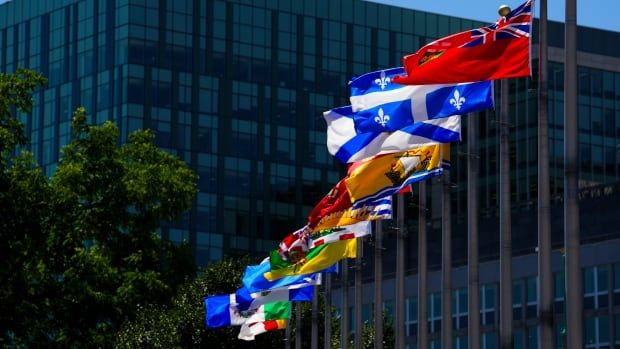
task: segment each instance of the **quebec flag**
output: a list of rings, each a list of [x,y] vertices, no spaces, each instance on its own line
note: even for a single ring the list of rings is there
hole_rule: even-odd
[[[328,126],[327,137],[328,151],[343,163],[354,162],[376,155],[397,152],[433,144],[460,141],[460,115],[494,107],[492,81],[467,83],[411,86],[393,83],[393,77],[404,74],[403,68],[399,67],[368,73],[354,79],[349,83],[351,89],[350,106],[336,108],[323,113]]]

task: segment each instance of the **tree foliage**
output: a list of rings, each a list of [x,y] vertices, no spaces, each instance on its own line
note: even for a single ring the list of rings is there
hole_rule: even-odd
[[[0,145],[2,149],[0,167],[0,250],[4,262],[0,266],[0,345],[9,344],[14,346],[111,347],[116,333],[124,321],[134,319],[139,310],[150,305],[169,304],[180,285],[196,274],[189,246],[175,246],[158,238],[156,232],[162,220],[171,220],[190,207],[196,192],[196,175],[181,161],[154,146],[152,132],[140,131],[130,134],[127,144],[119,145],[119,130],[111,121],[99,126],[87,124],[84,108],[78,108],[72,120],[73,139],[63,150],[63,155],[54,174],[48,179],[29,154],[18,150],[27,143],[22,126],[13,112],[29,113],[32,103],[29,94],[45,80],[36,73],[22,70],[15,74],[0,75]]]
[[[248,342],[237,339],[239,327],[231,327],[216,329],[209,329],[205,327],[205,313],[203,300],[206,295],[225,294],[234,293],[241,285],[241,279],[244,267],[252,263],[248,257],[239,259],[228,259],[210,264],[199,277],[183,286],[174,299],[172,306],[147,307],[140,310],[135,320],[126,323],[118,335],[116,346],[120,348],[238,348],[248,348]],[[274,331],[256,337],[250,346],[259,348],[278,347],[283,345],[284,331]]]

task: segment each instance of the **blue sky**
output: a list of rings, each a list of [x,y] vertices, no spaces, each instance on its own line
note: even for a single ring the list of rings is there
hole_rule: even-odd
[[[497,9],[502,4],[506,4],[513,8],[518,6],[526,0],[367,0],[369,1],[442,14],[485,21],[491,23],[498,18]],[[616,31],[620,31],[620,0],[583,0],[577,2],[577,24],[586,26]],[[551,20],[564,22],[565,0],[548,0],[548,13]],[[538,18],[539,10],[539,1],[535,1],[536,10],[534,15]]]

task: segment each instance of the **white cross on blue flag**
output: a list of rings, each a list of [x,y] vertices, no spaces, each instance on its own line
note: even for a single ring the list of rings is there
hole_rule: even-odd
[[[405,74],[402,67],[368,73],[352,80],[350,84],[351,92],[351,105],[326,111],[324,117],[328,126],[327,146],[330,153],[343,163],[358,161],[376,155],[401,151],[432,144],[460,141],[460,115],[493,107],[493,86],[491,81],[468,83],[414,86],[392,83],[393,76]]]

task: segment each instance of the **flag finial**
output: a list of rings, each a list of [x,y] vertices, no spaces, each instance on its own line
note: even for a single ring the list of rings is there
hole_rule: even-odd
[[[498,12],[500,16],[504,17],[510,13],[511,9],[508,5],[502,5],[498,8]]]

